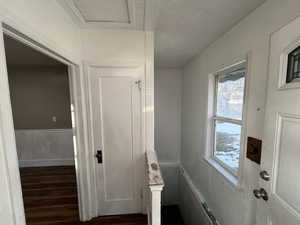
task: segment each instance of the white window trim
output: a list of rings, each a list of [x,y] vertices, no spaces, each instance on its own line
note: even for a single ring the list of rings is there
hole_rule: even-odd
[[[236,63],[231,64],[227,66],[216,72],[209,75],[208,92],[208,100],[207,123],[207,127],[206,131],[207,135],[206,142],[206,149],[204,159],[207,163],[219,172],[233,187],[237,189],[242,190],[242,178],[244,161],[246,146],[246,124],[248,96],[248,86],[249,72],[250,54],[248,54],[247,57],[240,58]],[[245,76],[244,95],[243,112],[243,116],[242,120],[238,120],[225,118],[216,116],[216,90],[216,78],[220,73],[224,73],[228,70],[232,70],[232,68],[240,66],[243,63],[245,63],[246,71]],[[214,133],[214,122],[219,119],[223,121],[241,125],[241,145],[240,153],[239,168],[237,174],[234,174],[233,171],[220,160],[213,156],[214,150],[214,144],[215,140]]]

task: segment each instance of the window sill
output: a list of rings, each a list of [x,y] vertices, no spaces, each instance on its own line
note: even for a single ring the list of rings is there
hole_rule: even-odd
[[[227,182],[237,190],[242,191],[243,188],[242,188],[240,180],[228,171],[222,166],[219,163],[212,159],[207,157],[204,157],[204,161],[209,165],[214,168],[217,172],[223,176]]]

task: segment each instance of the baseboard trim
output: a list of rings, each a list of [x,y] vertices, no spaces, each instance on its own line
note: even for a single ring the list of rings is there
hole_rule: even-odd
[[[220,225],[220,223],[219,222],[215,220],[215,218],[210,210],[207,206],[207,203],[203,195],[196,186],[192,180],[188,173],[183,167],[184,166],[180,165],[180,173],[179,173],[184,179],[193,196],[194,196],[196,200],[201,207],[203,214],[206,218],[207,224],[211,225],[215,225],[214,224]],[[209,214],[208,216],[208,210],[209,212],[213,218],[210,218]],[[204,205],[206,205],[207,208],[205,209]]]
[[[162,167],[178,167],[181,175],[183,176],[185,180],[193,194],[201,205],[202,202],[205,202],[205,199],[201,193],[196,187],[189,175],[188,173],[181,164],[180,162],[164,161],[160,161],[159,164]]]
[[[191,191],[199,203],[199,204],[203,204],[201,203],[205,202],[205,199],[202,194],[196,187],[194,183],[188,173],[182,166],[181,164],[180,167],[180,173],[183,177],[188,185]]]
[[[63,128],[59,129],[57,128],[55,129],[15,129],[15,132],[39,132],[37,133],[42,132],[56,133],[59,132],[73,132],[73,129],[71,128]]]
[[[48,159],[46,160],[40,159],[36,160],[20,160],[19,163],[19,167],[33,167],[50,166],[58,166],[71,165],[75,165],[75,163],[74,159]]]
[[[159,165],[162,167],[181,167],[180,162],[165,161],[159,161]]]

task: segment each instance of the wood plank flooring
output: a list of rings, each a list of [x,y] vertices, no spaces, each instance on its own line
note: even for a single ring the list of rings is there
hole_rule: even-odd
[[[108,216],[96,218],[88,222],[83,223],[79,221],[79,216],[77,200],[76,177],[75,172],[75,168],[71,166],[59,166],[54,167],[41,167],[21,168],[20,171],[24,202],[25,212],[27,225],[147,225],[147,219],[145,215],[138,214],[134,215]]]

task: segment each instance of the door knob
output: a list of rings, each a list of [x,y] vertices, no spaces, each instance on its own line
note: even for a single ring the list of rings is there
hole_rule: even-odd
[[[268,181],[270,180],[270,176],[267,171],[264,170],[260,172],[260,176],[263,180]]]
[[[261,188],[259,189],[257,189],[253,190],[253,192],[254,196],[258,199],[262,198],[264,201],[268,201],[268,195],[265,189]]]
[[[97,150],[97,154],[94,156],[97,158],[98,164],[102,164],[103,159],[101,158],[103,158],[102,155],[102,151],[101,150]]]

